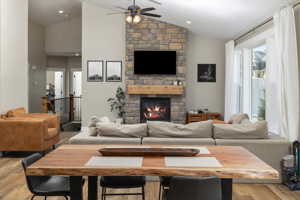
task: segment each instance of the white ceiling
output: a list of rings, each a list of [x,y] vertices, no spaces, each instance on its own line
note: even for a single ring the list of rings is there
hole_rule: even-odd
[[[34,22],[45,26],[53,24],[72,18],[76,17],[81,16],[81,0],[29,0],[29,18]],[[65,14],[59,14],[58,11],[63,9],[64,13]]]
[[[284,3],[291,0],[159,0],[163,5],[158,5],[153,3],[148,0],[136,0],[137,4],[143,7],[154,7],[158,9],[152,13],[157,13],[163,16],[160,20],[188,28],[192,32],[205,36],[222,39],[231,39],[247,31],[254,26],[262,22],[273,15]],[[58,10],[62,9],[69,13],[69,17],[78,16],[81,14],[80,3],[82,1],[97,3],[103,7],[113,10],[119,10],[114,8],[116,6],[128,7],[132,3],[131,0],[30,0],[30,18],[38,23],[46,25],[64,20],[64,17],[57,14]],[[185,21],[189,20],[193,23],[189,25]]]

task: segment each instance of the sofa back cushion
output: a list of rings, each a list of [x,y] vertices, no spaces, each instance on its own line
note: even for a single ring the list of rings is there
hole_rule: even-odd
[[[147,135],[147,124],[136,124],[126,125],[115,123],[97,123],[96,128],[97,126],[97,131],[100,136],[117,137],[129,138],[134,137],[139,138],[148,136]]]
[[[148,128],[149,136],[152,137],[169,138],[167,137],[180,138],[212,138],[212,121],[208,121],[191,123],[186,125],[172,123],[168,122],[154,121],[148,121],[147,124],[148,124]]]
[[[16,117],[21,116],[25,114],[26,114],[26,112],[25,108],[21,107],[22,108],[18,108],[11,110],[9,110],[6,115],[8,116],[6,117]]]
[[[245,122],[241,124],[214,124],[214,138],[217,139],[264,139],[268,138],[268,129],[267,122],[265,121],[260,121],[253,123],[249,122]]]

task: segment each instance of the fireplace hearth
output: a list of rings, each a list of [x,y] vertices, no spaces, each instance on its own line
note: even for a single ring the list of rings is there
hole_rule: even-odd
[[[140,121],[141,123],[145,123],[147,121],[171,121],[171,102],[170,98],[165,98],[147,97],[142,97],[140,103]]]

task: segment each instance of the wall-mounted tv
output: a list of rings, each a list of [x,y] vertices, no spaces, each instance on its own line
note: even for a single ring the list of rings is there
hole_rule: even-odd
[[[135,74],[148,75],[156,75],[154,74],[161,75],[176,75],[176,51],[135,51],[134,54],[134,72]]]

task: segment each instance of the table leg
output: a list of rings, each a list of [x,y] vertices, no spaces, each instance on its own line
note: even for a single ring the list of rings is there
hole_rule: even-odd
[[[97,183],[98,181],[98,177],[96,176],[89,176],[88,179],[88,200],[98,200],[98,187]]]
[[[232,191],[233,193],[232,186],[232,179],[221,179],[222,191],[222,200],[232,200]]]
[[[71,176],[70,179],[70,189],[71,193],[70,196],[71,200],[83,200],[82,183],[82,177],[80,176]]]

